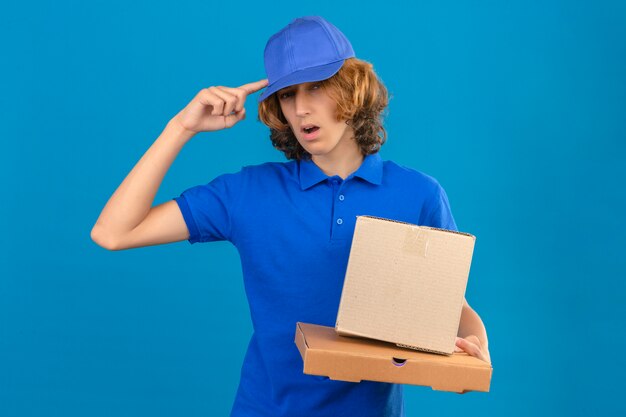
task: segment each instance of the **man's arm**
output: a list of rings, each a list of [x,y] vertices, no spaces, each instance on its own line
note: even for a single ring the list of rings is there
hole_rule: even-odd
[[[469,305],[465,298],[462,310],[457,337],[456,345],[460,351],[464,351],[485,361],[491,363],[488,347],[488,340],[485,327],[480,317]]]
[[[170,202],[155,207],[151,207],[158,189],[166,173],[183,146],[193,137],[193,133],[187,131],[173,118],[157,139],[134,167],[109,199],[92,229],[91,234],[92,240],[99,245],[110,250],[117,250],[185,239],[189,235],[185,223],[176,203]]]
[[[179,241],[190,237],[182,214],[176,202],[170,201],[152,207],[155,196],[167,171],[182,148],[196,133],[221,130],[231,127],[245,118],[244,104],[247,96],[267,86],[269,80],[265,79],[233,88],[220,86],[202,89],[185,108],[170,120],[162,133],[134,167],[109,199],[92,229],[90,238],[102,247],[112,250],[117,250]]]

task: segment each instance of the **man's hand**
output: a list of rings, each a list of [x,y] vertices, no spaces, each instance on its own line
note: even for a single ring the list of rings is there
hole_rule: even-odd
[[[215,131],[230,128],[245,118],[245,109],[244,104],[248,95],[256,92],[268,85],[268,79],[263,79],[258,81],[242,85],[236,88],[221,86],[213,86],[200,90],[190,103],[172,119],[188,132],[195,134],[202,131]]]
[[[485,347],[483,347],[478,337],[474,335],[469,335],[464,338],[457,337],[455,344],[456,345],[455,352],[465,352],[472,356],[476,357],[490,364],[491,364],[489,350]],[[458,394],[464,394],[472,390],[464,390]]]
[[[490,355],[487,347],[482,346],[480,340],[477,336],[473,335],[469,335],[464,338],[458,337],[457,336],[455,344],[456,344],[455,352],[465,352],[470,355],[482,360],[490,364],[491,364]]]

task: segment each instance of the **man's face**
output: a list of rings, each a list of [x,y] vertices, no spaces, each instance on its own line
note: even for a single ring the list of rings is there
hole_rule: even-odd
[[[283,113],[288,123],[301,146],[314,157],[332,156],[351,148],[357,147],[353,137],[352,128],[346,124],[345,120],[337,121],[335,115],[337,106],[335,101],[329,96],[319,82],[310,82],[290,86],[280,90],[276,93]]]

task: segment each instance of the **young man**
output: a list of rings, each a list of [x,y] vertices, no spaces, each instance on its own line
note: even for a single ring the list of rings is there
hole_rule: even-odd
[[[242,367],[240,384],[232,411],[232,416],[398,416],[403,415],[402,385],[366,381],[352,384],[303,374],[302,362],[293,340],[296,321],[334,326],[357,215],[366,214],[437,227],[457,230],[444,189],[431,176],[381,159],[378,151],[387,138],[379,116],[387,105],[387,91],[367,62],[356,59],[351,44],[337,28],[317,15],[296,19],[269,39],[265,51],[265,68],[269,78],[234,88],[219,86],[201,90],[187,106],[176,115],[108,201],[92,231],[92,239],[105,248],[115,250],[187,240],[191,243],[229,240],[239,251],[254,330]],[[151,207],[161,181],[181,148],[198,132],[229,128],[245,118],[245,98],[267,86],[259,99],[259,118],[270,127],[273,146],[284,152],[289,162],[244,166],[239,172],[219,175],[207,184],[190,188],[171,201]],[[466,303],[462,311],[457,348],[489,362],[486,331],[480,318]]]

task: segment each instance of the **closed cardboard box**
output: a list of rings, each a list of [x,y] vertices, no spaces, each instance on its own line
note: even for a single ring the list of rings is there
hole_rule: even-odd
[[[357,382],[363,380],[429,386],[436,390],[456,392],[479,391],[489,391],[492,372],[492,368],[489,364],[463,352],[450,355],[442,355],[398,347],[394,344],[375,340],[341,336],[337,334],[335,328],[305,323],[297,323],[296,328],[295,341],[303,360],[304,374],[326,376],[334,380]]]
[[[470,234],[422,226],[369,216],[358,216],[356,223],[335,329],[339,335],[365,337],[393,343],[419,350],[449,355],[454,352],[456,339],[473,252],[475,237]]]

